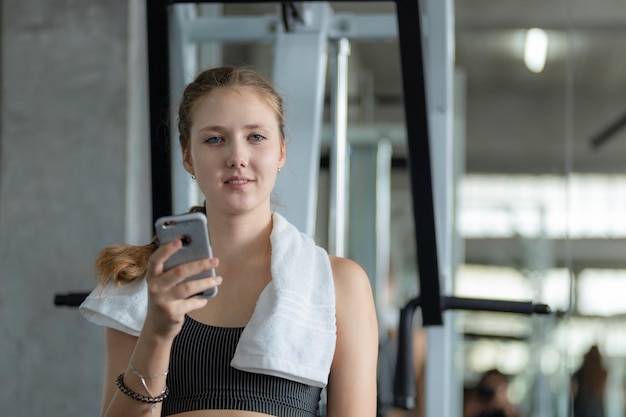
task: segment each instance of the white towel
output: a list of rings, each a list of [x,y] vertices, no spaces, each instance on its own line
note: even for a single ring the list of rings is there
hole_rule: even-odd
[[[300,232],[283,217],[275,212],[273,219],[273,229],[270,237],[272,248],[271,266],[272,280],[261,293],[253,314],[242,334],[231,364],[235,368],[246,371],[277,376],[314,386],[324,387],[327,383],[336,343],[335,295],[331,266],[327,252],[306,235]],[[128,284],[116,285],[112,283],[93,290],[78,309],[85,318],[99,325],[110,327],[135,336],[139,335],[147,312],[147,286],[144,278]]]
[[[299,231],[279,214],[274,214],[274,222],[271,236],[272,254],[271,270],[272,280],[260,295],[252,317],[242,334],[231,365],[241,370],[273,375],[324,388],[327,383],[334,352],[336,339],[335,303],[334,281],[327,251],[315,245],[312,239]]]
[[[147,285],[146,280],[142,278],[125,284],[116,284],[112,282],[103,287],[99,286],[92,291],[79,307],[80,313],[88,320],[98,325],[112,328],[137,337],[142,329],[147,312]]]

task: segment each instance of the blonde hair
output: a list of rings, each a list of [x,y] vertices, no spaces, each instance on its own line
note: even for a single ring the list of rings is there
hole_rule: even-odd
[[[105,285],[113,280],[117,283],[128,283],[144,275],[147,268],[148,260],[152,254],[158,247],[158,243],[155,237],[150,244],[141,246],[125,245],[116,245],[110,246],[102,250],[95,259],[95,268],[99,275],[99,283]]]
[[[200,98],[210,93],[215,89],[225,87],[230,88],[249,87],[255,89],[266,101],[277,117],[281,139],[285,140],[284,129],[285,121],[283,103],[283,99],[268,80],[253,70],[245,68],[221,67],[203,71],[185,88],[178,112],[178,127],[180,144],[183,149],[188,149],[190,140],[191,112],[194,105]]]

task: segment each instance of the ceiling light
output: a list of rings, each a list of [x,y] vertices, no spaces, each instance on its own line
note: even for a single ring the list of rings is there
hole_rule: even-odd
[[[525,64],[529,70],[536,73],[540,73],[543,69],[545,65],[548,42],[548,38],[546,33],[544,30],[537,28],[532,28],[527,31],[526,36],[524,59]]]

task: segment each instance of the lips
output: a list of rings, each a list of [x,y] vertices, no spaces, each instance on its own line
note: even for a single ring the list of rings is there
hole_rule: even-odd
[[[230,177],[232,178],[228,178],[225,182],[225,184],[237,185],[241,185],[253,182],[252,180],[244,177]]]

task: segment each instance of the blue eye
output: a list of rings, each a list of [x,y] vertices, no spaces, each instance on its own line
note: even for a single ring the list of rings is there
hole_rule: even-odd
[[[205,143],[214,144],[218,143],[222,141],[222,138],[217,136],[212,136],[214,137],[210,137],[205,140]]]
[[[254,142],[259,142],[265,140],[265,137],[259,134],[253,134],[250,136],[250,140]]]

